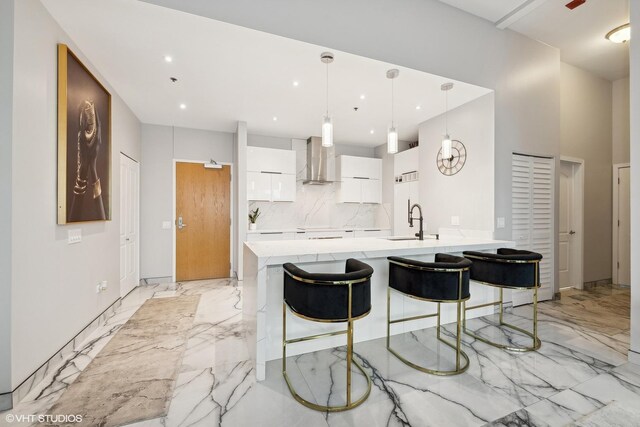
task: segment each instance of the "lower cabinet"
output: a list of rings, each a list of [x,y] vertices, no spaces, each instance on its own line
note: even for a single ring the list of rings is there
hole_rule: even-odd
[[[251,242],[252,241],[264,241],[287,240],[293,240],[296,233],[292,232],[270,232],[267,231],[263,232],[255,232],[247,233],[247,241]]]

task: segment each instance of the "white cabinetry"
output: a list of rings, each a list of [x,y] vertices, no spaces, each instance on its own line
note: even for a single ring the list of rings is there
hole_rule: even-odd
[[[294,240],[295,232],[277,232],[279,231],[272,232],[267,231],[263,232],[247,233],[247,241],[251,242],[252,241],[263,241],[286,240]]]
[[[340,182],[337,194],[339,203],[373,203],[378,204],[382,202],[382,163],[381,159],[350,156],[337,156],[336,163],[336,173]]]
[[[295,168],[296,162],[295,151],[289,150],[273,149],[258,147],[247,147],[247,199],[253,201],[295,201],[296,195],[296,181]]]

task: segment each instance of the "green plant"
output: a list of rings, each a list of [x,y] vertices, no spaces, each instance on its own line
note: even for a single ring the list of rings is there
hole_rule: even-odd
[[[255,224],[258,218],[261,214],[261,213],[259,210],[259,208],[257,208],[253,210],[248,214],[248,218],[250,222],[250,223]]]

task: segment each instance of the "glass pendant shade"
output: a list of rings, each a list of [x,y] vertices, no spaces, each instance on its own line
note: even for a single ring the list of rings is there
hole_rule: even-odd
[[[333,127],[331,118],[329,116],[325,116],[323,120],[322,129],[322,147],[329,147],[333,146]]]
[[[449,135],[448,134],[443,137],[442,144],[442,158],[445,159],[450,159],[452,156],[452,142]]]
[[[398,152],[398,136],[397,129],[393,126],[389,128],[388,133],[387,146],[387,150],[389,154],[394,154]]]

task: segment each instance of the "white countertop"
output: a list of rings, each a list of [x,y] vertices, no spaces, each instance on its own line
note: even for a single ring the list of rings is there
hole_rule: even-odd
[[[350,227],[340,228],[320,227],[316,228],[312,227],[300,227],[298,228],[267,229],[247,230],[247,234],[260,233],[302,233],[325,232],[359,231],[381,231],[390,230],[390,228],[370,227]]]
[[[285,262],[310,262],[342,260],[352,257],[357,258],[378,258],[390,256],[425,255],[439,252],[448,253],[456,253],[468,250],[493,250],[504,247],[514,247],[515,243],[511,241],[495,240],[472,238],[444,237],[440,240],[428,239],[421,241],[415,240],[393,241],[382,238],[366,238],[323,240],[292,240],[249,242],[245,242],[246,250],[250,250],[259,260],[260,266],[281,264]]]

